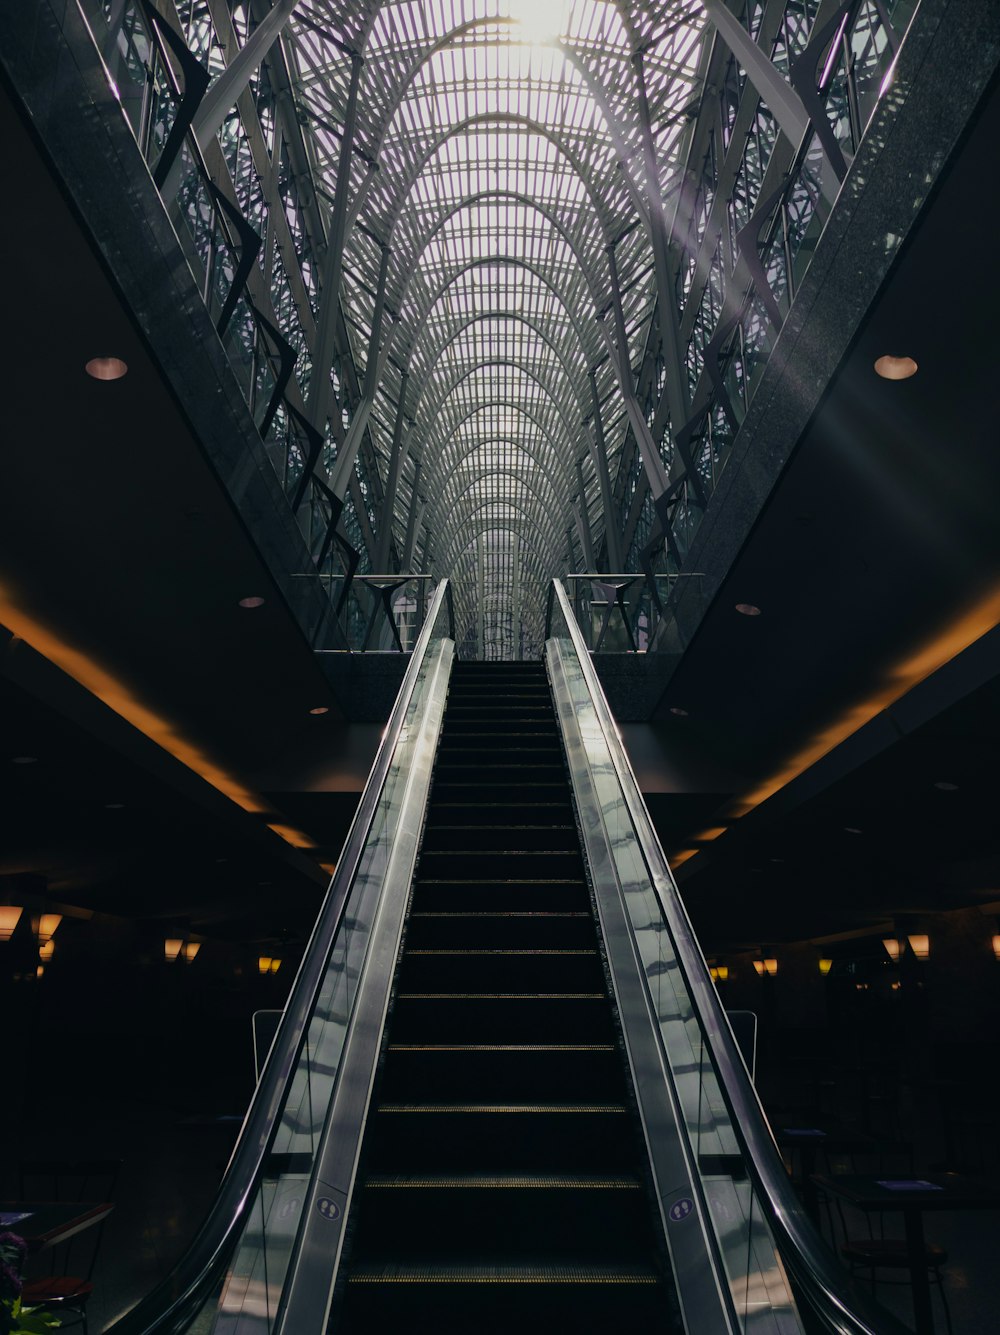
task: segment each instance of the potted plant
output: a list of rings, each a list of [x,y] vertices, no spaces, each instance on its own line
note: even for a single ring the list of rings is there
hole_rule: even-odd
[[[61,1324],[58,1318],[39,1307],[29,1308],[23,1307],[21,1302],[22,1274],[27,1253],[27,1246],[23,1239],[11,1232],[2,1232],[0,1236],[0,1335],[46,1335]]]

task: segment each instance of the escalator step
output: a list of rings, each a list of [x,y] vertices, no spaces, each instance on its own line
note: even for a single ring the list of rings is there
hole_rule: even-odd
[[[509,990],[492,992],[402,992],[397,996],[393,1031],[396,1041],[453,1042],[491,1041],[576,1042],[613,1039],[613,1033],[605,997],[600,992],[521,992]]]
[[[454,664],[374,1104],[367,1121],[343,1288],[333,1329],[351,1335],[401,1328],[445,1335],[539,1335],[567,1331],[582,1335],[624,1328],[678,1330],[671,1283],[658,1258],[652,1208],[642,1181],[626,1073],[608,998],[558,727],[543,664]]]
[[[371,1155],[383,1172],[474,1173],[587,1173],[598,1162],[606,1173],[627,1173],[632,1169],[634,1154],[624,1102],[452,1102],[429,1101],[424,1103],[404,1102],[380,1104],[370,1125]]]
[[[550,851],[578,851],[577,832],[572,824],[531,825],[493,824],[447,824],[437,821],[428,825],[424,835],[423,847],[425,851],[457,850],[471,843],[486,846],[487,842],[525,850],[544,849]]]
[[[355,1269],[350,1278],[350,1283],[449,1284],[529,1284],[587,1285],[624,1284],[652,1285],[659,1283],[659,1276],[652,1267],[630,1266],[601,1267],[596,1266],[508,1264],[482,1265],[401,1267],[396,1262],[370,1262]]]

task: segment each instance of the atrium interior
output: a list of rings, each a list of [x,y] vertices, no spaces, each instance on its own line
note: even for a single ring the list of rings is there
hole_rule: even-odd
[[[292,1015],[326,918],[379,783],[385,804],[417,725],[404,709],[426,690],[423,744],[438,760],[418,875],[448,853],[440,784],[511,781],[510,812],[550,741],[573,785],[564,820],[602,927],[601,888],[575,763],[600,731],[640,840],[693,929],[723,1010],[756,1016],[756,1088],[791,1177],[834,1261],[866,1217],[810,1186],[811,1173],[999,1179],[1000,1013],[1000,396],[996,371],[1000,250],[988,240],[1000,206],[1000,5],[988,0],[21,0],[0,9],[0,113],[7,152],[6,428],[0,454],[0,990],[7,1016],[0,1082],[0,1203],[26,1198],[18,1165],[37,1160],[121,1161],[113,1211],[98,1238],[89,1329],[110,1330],[172,1270],[211,1211],[256,1084],[254,1015]],[[955,1332],[993,1331],[1000,1188],[988,1209],[927,1214]],[[914,1330],[945,1328],[935,1284],[931,1318],[905,1281],[859,1269],[878,1301]],[[472,701],[494,747],[463,771],[462,712]],[[838,1129],[817,1161],[779,1133],[816,1125]],[[528,701],[505,741],[485,696]],[[631,1052],[613,956],[607,966],[617,1040]],[[569,857],[561,834],[526,851]]]

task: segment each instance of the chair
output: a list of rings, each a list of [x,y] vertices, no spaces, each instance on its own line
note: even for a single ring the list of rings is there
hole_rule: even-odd
[[[870,1238],[866,1239],[848,1239],[839,1249],[848,1262],[852,1275],[863,1269],[870,1272],[870,1281],[873,1294],[875,1294],[877,1281],[889,1285],[909,1284],[909,1280],[877,1279],[876,1272],[880,1270],[910,1271],[907,1243],[901,1239]],[[929,1281],[936,1286],[940,1295],[949,1335],[953,1332],[951,1316],[944,1285],[943,1268],[949,1259],[946,1250],[935,1243],[925,1243],[925,1260]]]
[[[82,1323],[84,1335],[88,1332],[86,1305],[94,1290],[92,1278],[104,1228],[104,1219],[92,1228],[83,1230],[43,1254],[42,1261],[53,1272],[40,1277],[27,1277],[22,1292],[24,1306],[40,1306],[60,1314],[62,1329]],[[71,1203],[114,1201],[121,1160],[95,1160],[74,1162],[40,1160],[22,1162],[19,1167],[20,1198]]]

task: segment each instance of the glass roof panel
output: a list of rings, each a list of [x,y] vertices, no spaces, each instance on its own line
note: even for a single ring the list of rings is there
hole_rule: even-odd
[[[656,301],[648,200],[670,188],[699,88],[705,17],[698,0],[608,3],[603,0],[415,0],[335,6],[328,0],[303,0],[291,19],[285,44],[317,184],[330,201],[342,190],[349,211],[340,297],[356,362],[362,374],[375,308],[381,247],[390,246],[383,334],[391,353],[367,428],[381,468],[388,458],[402,368],[406,369],[407,448],[421,463],[419,490],[427,502],[417,549],[426,550],[429,530],[437,569],[455,579],[456,597],[482,654],[500,655],[540,645],[544,584],[566,565],[566,534],[578,496],[577,461],[584,472],[583,508],[597,547],[604,524],[594,466],[589,371],[595,372],[612,477],[629,428],[597,316],[607,316],[613,299],[607,248],[614,246],[630,364],[642,361]],[[351,83],[352,55],[362,60],[347,180],[337,181]],[[406,460],[391,521],[398,551],[413,497],[414,465]],[[637,80],[640,59],[651,119],[648,131],[657,156],[657,180],[647,179]]]

